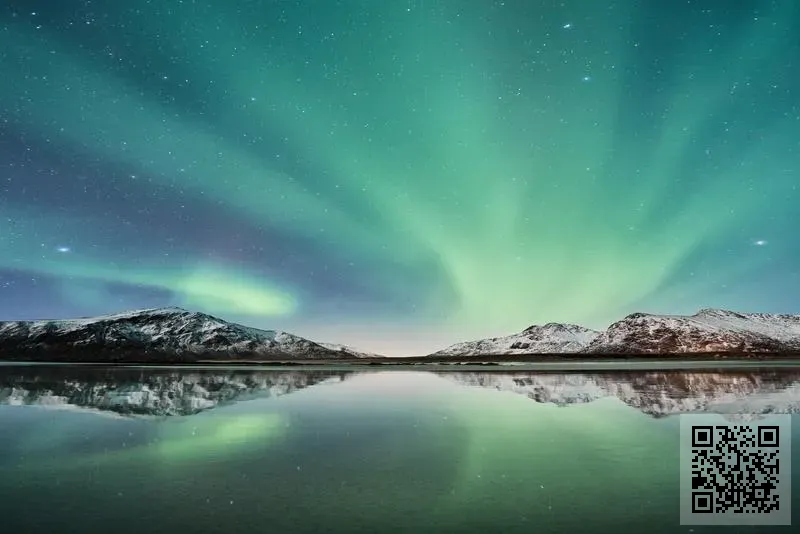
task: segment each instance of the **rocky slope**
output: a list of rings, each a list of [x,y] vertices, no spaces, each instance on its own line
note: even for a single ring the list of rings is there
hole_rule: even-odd
[[[668,315],[632,314],[613,324],[587,347],[583,352],[613,354],[617,353],[654,354],[721,353],[743,353],[800,352],[800,315],[785,315],[752,313],[748,314],[716,309],[704,309],[691,316]]]
[[[383,355],[361,351],[355,348],[346,345],[331,343],[318,342],[318,344],[328,349],[338,352],[344,357],[349,358],[383,358]]]
[[[74,320],[0,322],[0,360],[35,360],[79,362],[83,361],[188,362],[200,360],[271,359],[337,359],[353,357],[344,352],[332,349],[286,332],[261,330],[227,322],[212,316],[176,308],[159,308]]]
[[[720,354],[800,353],[800,315],[787,315],[752,313],[740,313],[716,309],[704,309],[691,316],[634,313],[611,325],[602,333],[576,325],[552,323],[541,326],[532,326],[519,334],[456,344],[430,355],[436,357],[555,354],[604,354],[608,355],[689,354],[715,353]]]
[[[460,356],[540,354],[549,353],[577,353],[587,347],[600,333],[577,325],[554,323],[549,323],[544,325],[534,325],[526,329],[521,333],[508,336],[458,343],[430,355],[433,356]]]
[[[314,342],[285,332],[255,329],[179,308],[158,308],[77,320],[19,321],[0,322],[0,360],[32,361],[165,363],[174,362],[253,360],[324,360],[380,357],[342,345]],[[653,355],[714,353],[727,355],[768,353],[800,354],[800,315],[750,314],[705,308],[692,316],[632,314],[599,332],[578,325],[553,323],[531,326],[519,334],[456,344],[430,355],[436,357],[511,356],[544,354],[599,355]]]

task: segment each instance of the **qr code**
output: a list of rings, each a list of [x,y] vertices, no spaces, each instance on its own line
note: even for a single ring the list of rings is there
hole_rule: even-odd
[[[788,525],[791,519],[790,502],[790,416],[771,416],[768,420],[732,421],[719,415],[682,415],[681,426],[681,524],[714,524],[718,525],[753,524]]]

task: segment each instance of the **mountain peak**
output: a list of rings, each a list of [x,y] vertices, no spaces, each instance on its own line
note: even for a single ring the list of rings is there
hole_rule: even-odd
[[[759,353],[800,353],[800,315],[781,315],[761,313],[742,313],[716,308],[703,308],[693,315],[663,315],[639,312],[633,313],[613,323],[602,333],[578,325],[552,322],[541,325],[533,325],[518,334],[455,344],[433,354],[439,356],[531,355],[557,353],[614,354],[664,354],[721,353],[736,354]]]
[[[184,308],[175,306],[164,306],[166,307],[149,308],[140,310],[144,312],[171,313],[178,313],[189,312],[191,311]]]
[[[737,315],[741,315],[741,314],[720,308],[702,308],[697,311],[695,315],[698,316],[704,315],[719,316]]]
[[[158,315],[171,314],[194,313],[200,313],[198,312],[192,312],[183,308],[174,306],[169,306],[165,307],[149,308],[133,310],[115,315]]]
[[[623,321],[636,319],[648,317],[653,317],[654,315],[649,313],[639,312],[635,312],[626,316],[622,319]]]
[[[64,320],[63,321],[79,322],[83,323],[88,322],[97,322],[106,321],[123,320],[135,318],[168,316],[183,315],[205,315],[196,312],[192,312],[179,307],[159,307],[157,308],[148,308],[131,310],[109,314],[82,317],[78,319]],[[62,322],[59,320],[54,320],[51,322]]]
[[[635,313],[613,324],[586,349],[586,353],[603,354],[679,354],[702,353],[792,353],[800,350],[800,316],[785,316],[765,314],[747,314],[716,308],[703,308],[693,315],[659,315]]]
[[[98,357],[110,361],[194,361],[200,359],[228,360],[243,359],[265,360],[278,359],[338,359],[354,356],[348,353],[329,349],[311,341],[289,333],[251,328],[202,313],[194,312],[177,307],[164,307],[134,310],[115,314],[68,320],[55,320],[0,322],[0,355],[12,358],[79,361]]]
[[[718,308],[702,308],[692,317],[707,318],[738,319],[748,320],[749,319],[780,318],[781,316],[772,314],[760,313],[744,313]]]
[[[535,324],[528,327],[521,333],[527,334],[544,331],[549,332],[567,332],[572,333],[589,331],[591,330],[579,325],[568,323],[549,322],[541,325]]]
[[[599,333],[578,325],[551,322],[543,325],[532,325],[518,334],[455,344],[433,354],[437,356],[501,355],[530,354],[574,353],[579,352],[589,344]]]

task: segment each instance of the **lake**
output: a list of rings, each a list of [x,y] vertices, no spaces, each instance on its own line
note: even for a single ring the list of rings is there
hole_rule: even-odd
[[[719,528],[679,525],[679,430],[681,413],[800,413],[800,367],[696,368],[685,370],[601,370],[581,371],[505,368],[488,370],[360,369],[128,368],[0,365],[0,497],[3,531],[30,534],[109,532],[116,534],[178,532],[235,534],[249,532],[315,533],[508,533],[719,532]],[[794,453],[792,481],[800,493],[800,458]],[[792,438],[798,444],[800,421],[792,414]],[[793,527],[762,527],[759,532],[788,532]],[[752,532],[748,527],[726,527],[724,532]],[[792,495],[793,509],[800,510],[798,499]]]

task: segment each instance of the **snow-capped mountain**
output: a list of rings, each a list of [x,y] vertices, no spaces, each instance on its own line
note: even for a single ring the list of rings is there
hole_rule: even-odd
[[[544,325],[534,325],[517,334],[501,337],[458,343],[430,355],[433,356],[468,356],[542,354],[547,353],[577,353],[589,345],[600,333],[578,325],[554,323],[549,323]]]
[[[316,342],[321,346],[334,351],[341,353],[343,357],[352,358],[383,358],[383,355],[361,351],[361,350],[345,345],[332,343]]]
[[[187,416],[224,405],[251,399],[282,396],[312,386],[343,381],[349,373],[329,371],[275,372],[216,371],[210,372],[167,372],[149,369],[147,373],[123,369],[103,370],[93,369],[24,367],[9,369],[0,373],[0,405],[23,405],[53,408],[74,408],[126,415],[149,416]]]
[[[212,316],[177,308],[156,308],[75,320],[23,321],[0,322],[0,360],[95,361],[176,361],[257,359],[339,359],[351,356],[286,332],[256,329],[225,321]]]
[[[430,355],[451,357],[466,356],[560,354],[594,354],[621,355],[717,353],[721,354],[754,353],[800,353],[800,315],[788,315],[753,313],[740,313],[717,309],[703,309],[690,316],[634,313],[611,325],[603,333],[576,325],[553,323],[531,327],[519,334],[456,344]]]
[[[749,353],[800,352],[800,315],[786,315],[751,313],[740,313],[717,309],[702,309],[692,316],[668,315],[656,315],[640,313],[632,314],[611,325],[584,350],[588,353],[623,354]]]
[[[536,402],[565,406],[587,403],[606,397],[614,397],[626,404],[654,417],[685,413],[747,414],[800,413],[800,371],[782,369],[773,371],[733,372],[688,372],[682,371],[658,372],[562,373],[533,373],[529,372],[507,373],[438,373],[442,377],[462,385],[509,392],[525,396]]]

